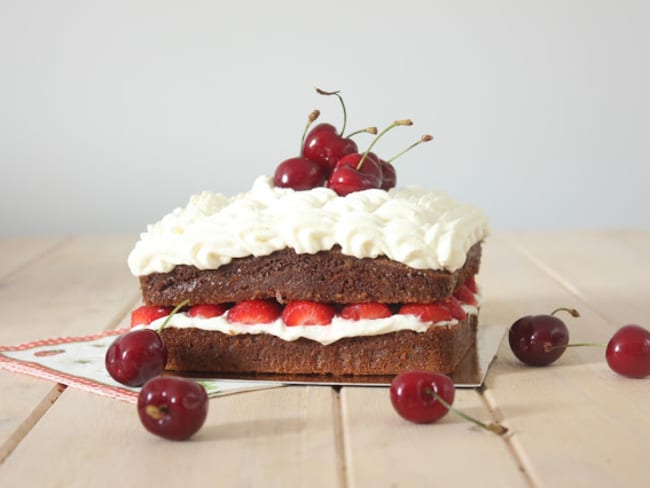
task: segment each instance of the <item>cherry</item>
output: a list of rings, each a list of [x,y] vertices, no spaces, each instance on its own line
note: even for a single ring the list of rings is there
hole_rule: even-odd
[[[158,376],[145,383],[138,396],[137,408],[140,419],[143,425],[149,432],[169,440],[185,440],[197,432],[203,425],[207,416],[209,402],[207,394],[203,386],[195,381],[171,376]]]
[[[455,396],[454,382],[448,376],[431,372],[414,370],[405,372],[396,376],[391,383],[390,390],[390,397],[392,405],[399,415],[405,419],[415,423],[432,423],[443,417],[450,409],[464,419],[473,423],[482,428],[500,435],[504,434],[509,430],[498,423],[484,423],[456,409],[452,406]]]
[[[277,167],[275,172],[273,182],[276,187],[290,188],[298,191],[303,190],[308,190],[323,185],[328,175],[328,171],[318,163],[304,156],[303,147],[307,131],[313,122],[319,117],[320,113],[318,110],[314,110],[310,114],[302,136],[300,149],[301,153],[300,157],[291,158],[284,161]]]
[[[314,127],[305,138],[302,148],[302,153],[305,157],[318,163],[324,167],[327,173],[331,172],[339,159],[347,154],[354,153],[358,151],[356,143],[348,137],[343,137],[347,122],[347,113],[345,105],[341,96],[338,91],[329,92],[316,88],[317,93],[328,96],[333,95],[338,98],[342,108],[343,114],[343,123],[340,133],[332,124],[320,124]]]
[[[337,163],[328,181],[327,186],[335,191],[338,195],[343,196],[355,191],[359,191],[374,188],[380,188],[382,185],[382,169],[377,156],[370,152],[372,148],[382,136],[395,127],[400,126],[409,126],[414,123],[408,119],[395,121],[379,133],[372,142],[364,154],[355,153],[345,156]],[[348,166],[352,166],[351,170]]]
[[[332,189],[340,196],[344,196],[350,193],[367,189],[380,188],[381,184],[382,171],[377,159],[374,155],[368,154],[364,160],[364,155],[357,153],[353,153],[345,156],[338,161],[328,181],[327,186]]]
[[[308,158],[320,164],[327,172],[331,171],[339,159],[347,154],[358,152],[358,147],[354,141],[348,138],[341,137],[334,126],[330,124],[323,123],[316,126],[310,131],[306,137],[303,149],[303,154]]]
[[[297,157],[288,159],[282,162],[276,169],[273,182],[276,187],[289,188],[299,191],[302,190],[308,190],[316,187],[323,186],[327,176],[327,173],[324,167],[313,161],[304,157]]]
[[[167,350],[159,334],[151,329],[137,329],[120,336],[109,346],[105,356],[105,366],[111,377],[120,383],[133,387],[140,386],[151,378],[160,374],[164,370],[167,360]]]
[[[116,338],[106,351],[105,360],[105,367],[112,378],[123,384],[134,387],[142,385],[149,379],[162,373],[166,365],[167,359],[167,349],[158,332],[164,328],[174,315],[182,308],[188,304],[190,300],[185,300],[170,310],[167,317],[157,331],[150,329],[141,329],[133,330]]]
[[[382,175],[382,180],[381,189],[388,190],[395,187],[397,179],[396,174],[395,168],[392,164],[380,159],[379,161],[381,169]]]
[[[391,383],[390,390],[390,396],[391,402],[397,413],[405,419],[415,423],[431,423],[441,418],[447,414],[448,408],[438,401],[433,393],[433,391],[450,405],[454,403],[455,391],[453,382],[448,376],[424,371],[415,370],[402,373],[395,377]]]
[[[630,324],[622,327],[614,334],[607,345],[606,352],[606,360],[610,368],[617,373],[624,376],[632,378],[643,378],[650,375],[650,331],[638,325]]]
[[[514,322],[509,331],[509,343],[512,351],[519,360],[531,366],[546,366],[558,359],[564,353],[569,341],[569,332],[564,322],[553,315],[560,310],[570,313],[574,317],[579,317],[579,313],[573,309],[560,308],[555,310],[549,315],[543,315],[525,316]]]

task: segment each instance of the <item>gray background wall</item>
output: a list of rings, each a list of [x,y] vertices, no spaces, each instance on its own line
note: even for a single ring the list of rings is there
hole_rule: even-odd
[[[136,232],[204,188],[229,194],[247,190],[258,173],[271,174],[279,161],[296,154],[306,115],[314,108],[322,109],[321,120],[341,124],[338,102],[315,95],[314,86],[342,90],[349,108],[349,128],[387,124],[396,118],[411,117],[417,125],[394,131],[377,148],[380,154],[391,155],[427,131],[436,139],[397,162],[399,182],[437,188],[486,209],[495,228],[650,228],[647,190],[650,177],[650,3],[646,1],[384,1],[354,0],[318,2],[284,0],[243,2],[144,0],[134,1],[0,0],[0,162],[2,169],[0,200],[0,234]],[[361,148],[370,139],[359,137]]]

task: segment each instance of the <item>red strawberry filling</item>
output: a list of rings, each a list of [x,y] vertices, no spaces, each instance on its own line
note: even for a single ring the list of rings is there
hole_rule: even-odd
[[[421,321],[434,323],[465,319],[468,315],[463,306],[477,306],[476,287],[473,276],[467,282],[457,288],[451,297],[435,303],[390,305],[375,302],[338,305],[309,301],[293,301],[283,305],[274,300],[246,300],[231,306],[224,304],[200,304],[191,306],[184,310],[190,317],[209,318],[225,315],[227,322],[248,325],[273,323],[280,317],[286,326],[329,325],[336,316],[352,321],[387,318],[395,314],[417,316]],[[142,306],[132,312],[131,326],[140,325],[147,325],[159,318],[169,315],[173,307],[149,306]]]

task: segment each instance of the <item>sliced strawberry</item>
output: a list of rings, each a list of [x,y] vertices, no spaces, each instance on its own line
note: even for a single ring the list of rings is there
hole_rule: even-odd
[[[221,304],[216,305],[210,304],[198,304],[190,307],[188,311],[188,315],[192,317],[207,318],[217,317],[221,315],[226,312],[227,308],[225,305]]]
[[[467,285],[463,285],[454,292],[454,297],[458,299],[460,302],[471,305],[476,305],[477,303],[476,299],[473,293]]]
[[[282,319],[287,326],[310,325],[326,325],[330,324],[335,314],[335,308],[330,305],[322,303],[309,301],[294,301],[288,303],[285,307],[282,313]]]
[[[467,317],[467,313],[465,311],[462,307],[462,305],[459,300],[452,296],[445,300],[442,304],[443,307],[448,309],[454,318],[459,320],[463,320]]]
[[[472,275],[471,277],[466,280],[465,285],[469,288],[471,292],[475,294],[478,293],[477,285],[475,281],[475,275]]]
[[[247,300],[238,303],[228,311],[227,318],[228,322],[245,324],[249,325],[270,323],[276,320],[281,315],[281,307],[277,302],[268,300]]]
[[[402,305],[399,311],[399,314],[414,315],[424,322],[434,322],[449,321],[453,319],[453,316],[450,310],[436,303],[430,303],[428,304],[406,304]]]
[[[173,307],[159,306],[150,306],[144,305],[132,311],[131,316],[131,327],[139,325],[147,325],[159,318],[169,315],[173,309]]]
[[[340,315],[343,319],[349,320],[372,319],[386,318],[392,315],[390,308],[386,305],[381,303],[374,302],[370,303],[365,303],[351,304],[347,305],[341,310]]]

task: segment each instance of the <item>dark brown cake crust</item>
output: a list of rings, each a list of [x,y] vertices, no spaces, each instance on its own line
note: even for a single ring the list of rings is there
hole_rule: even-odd
[[[430,327],[427,332],[401,331],[381,335],[345,338],[326,346],[312,340],[302,338],[295,341],[288,342],[269,334],[248,334],[230,335],[219,332],[193,328],[182,329],[170,327],[165,328],[160,332],[168,350],[167,369],[180,372],[241,373],[329,374],[336,375],[393,375],[410,369],[422,369],[448,374],[452,372],[475,342],[477,326],[477,315],[468,315],[468,317],[454,325]]]
[[[481,255],[481,243],[477,243],[469,249],[464,267],[454,272],[416,269],[384,257],[360,259],[342,254],[339,249],[311,254],[298,254],[291,249],[277,251],[267,256],[239,258],[215,270],[200,270],[194,266],[180,265],[168,273],[157,273],[140,277],[143,299],[147,305],[173,306],[188,298],[191,304],[211,304],[239,302],[244,300],[274,298],[281,303],[296,300],[306,300],[330,303],[353,303],[370,302],[393,303],[430,303],[448,298],[459,285],[478,272]]]

